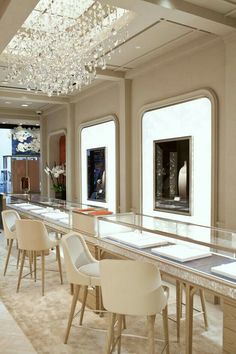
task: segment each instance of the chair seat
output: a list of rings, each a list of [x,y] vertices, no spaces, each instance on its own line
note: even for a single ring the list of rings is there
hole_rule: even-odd
[[[84,274],[92,278],[91,285],[94,285],[99,286],[100,284],[100,269],[99,262],[92,262],[94,263],[89,263],[78,268],[79,271]]]

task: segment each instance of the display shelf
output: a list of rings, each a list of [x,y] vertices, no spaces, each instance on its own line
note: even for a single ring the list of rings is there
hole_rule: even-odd
[[[236,262],[230,262],[232,263],[224,264],[220,264],[222,265],[212,267],[211,270],[214,273],[223,276],[236,280]]]
[[[147,233],[136,232],[134,231],[135,232],[130,232],[114,234],[108,235],[109,239],[123,243],[132,246],[142,249],[159,245],[167,244],[168,240],[165,238],[159,235],[155,235],[155,238],[154,236]]]
[[[163,247],[153,248],[150,250],[154,253],[180,262],[186,262],[194,260],[211,256],[212,254],[209,250],[205,250],[201,248],[193,247],[188,246],[190,245],[185,245],[181,244],[183,245],[172,245]]]
[[[175,266],[180,267],[192,273],[214,279],[219,278],[219,281],[228,282],[236,286],[236,278],[216,271],[217,267],[222,264],[236,262],[235,256],[236,252],[236,235],[235,231],[203,226],[144,215],[136,213],[125,213],[108,216],[103,216],[98,219],[98,235],[101,240],[106,240],[106,242],[115,242],[121,246],[136,250],[142,253],[142,256],[152,257],[152,259],[156,257],[157,261],[164,260],[169,262]],[[227,269],[232,267],[228,264]],[[146,237],[142,236],[149,235]]]

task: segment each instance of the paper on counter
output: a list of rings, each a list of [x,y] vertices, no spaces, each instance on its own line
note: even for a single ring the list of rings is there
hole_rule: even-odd
[[[177,245],[171,245],[162,247],[154,248],[153,247],[151,251],[156,254],[162,256],[181,262],[185,262],[206,257],[211,256],[211,253],[207,250],[200,248],[188,246],[188,245],[179,244]]]
[[[134,231],[135,232],[130,232],[120,233],[112,235],[108,235],[107,238],[132,246],[139,248],[145,248],[154,246],[159,245],[167,244],[168,243],[167,239],[161,236],[157,235],[153,235],[142,233],[138,233]]]
[[[211,271],[216,274],[228,277],[236,280],[236,262],[232,262],[232,263],[223,264],[218,266],[211,267]]]
[[[20,206],[21,209],[27,210],[31,211],[32,210],[40,209],[42,207],[30,204],[28,204],[26,205]]]
[[[69,215],[64,212],[49,212],[45,215],[44,216],[49,219],[58,220],[63,219],[69,217],[67,216]]]

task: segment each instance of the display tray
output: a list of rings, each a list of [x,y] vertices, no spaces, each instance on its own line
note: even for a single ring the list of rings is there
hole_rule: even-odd
[[[31,207],[31,204],[27,203],[14,203],[16,204],[11,204],[12,206],[20,208],[26,208],[26,209]]]
[[[232,279],[236,280],[236,262],[232,262],[232,263],[218,265],[218,266],[211,267],[211,271],[216,274],[219,275],[224,276],[228,278],[232,278]]]
[[[40,208],[31,210],[32,213],[40,215],[46,214],[46,213],[54,211],[53,210],[53,208],[44,208],[38,207]]]
[[[154,246],[168,244],[168,239],[159,235],[150,235],[146,233],[138,233],[134,231],[135,232],[130,232],[120,233],[112,235],[107,236],[107,238],[123,243],[127,245],[142,249],[142,248],[146,248]]]
[[[207,250],[203,250],[205,249],[191,247],[186,245],[179,244],[177,245],[172,245],[155,248],[152,248],[151,251],[153,253],[167,258],[181,262],[187,262],[189,261],[198,259],[208,257],[212,255],[212,253]]]
[[[69,216],[68,218],[64,218],[59,220],[59,222],[64,224],[69,225]]]
[[[69,215],[64,212],[49,212],[45,215],[44,215],[46,219],[50,219],[57,220],[64,219],[68,217],[68,216]]]

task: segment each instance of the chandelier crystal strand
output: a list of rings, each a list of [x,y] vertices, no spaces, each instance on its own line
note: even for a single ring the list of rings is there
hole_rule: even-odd
[[[107,62],[111,57],[112,51],[127,39],[127,24],[130,20],[130,12],[126,10],[107,5],[102,5],[100,1],[88,0],[41,0],[32,13],[4,51],[8,61],[8,80],[17,81],[22,84],[29,90],[41,91],[51,96],[55,94],[67,94],[88,84],[95,78],[97,68],[106,69]]]

